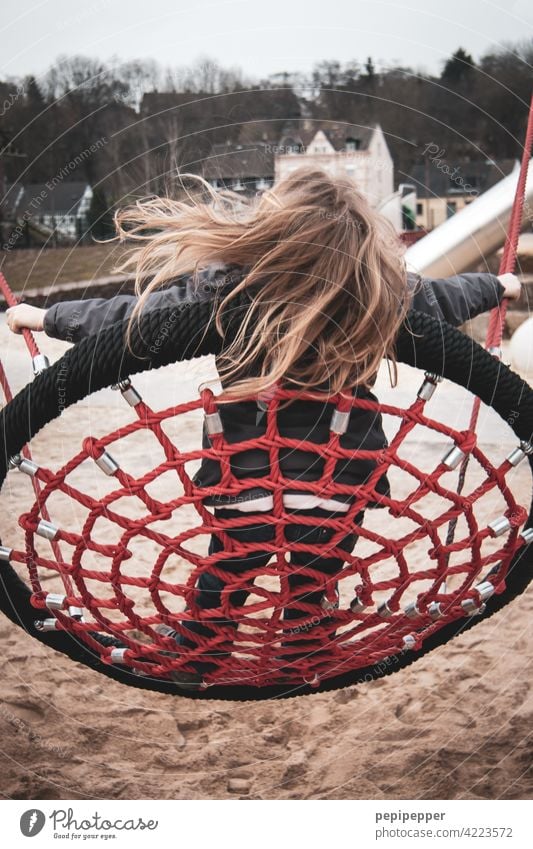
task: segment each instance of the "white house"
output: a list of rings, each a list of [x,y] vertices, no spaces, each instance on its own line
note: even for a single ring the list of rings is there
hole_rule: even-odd
[[[351,179],[374,207],[393,192],[393,161],[383,132],[379,124],[367,127],[337,122],[318,122],[307,120],[304,125],[304,129],[296,131],[282,138],[275,157],[275,181],[279,180],[303,165],[320,168],[336,176]]]
[[[60,236],[76,239],[85,231],[88,225],[88,217],[93,191],[88,183],[81,181],[51,181],[46,183],[11,184],[6,191],[6,197],[11,200],[8,211],[5,202],[3,206],[4,219],[12,219],[20,222],[26,220],[32,225],[43,232],[55,232]]]

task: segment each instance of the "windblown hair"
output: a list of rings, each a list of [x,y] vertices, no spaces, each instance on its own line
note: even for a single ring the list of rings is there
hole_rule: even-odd
[[[138,302],[131,320],[136,320],[151,291],[183,274],[197,272],[216,261],[242,269],[242,280],[217,304],[216,327],[223,335],[223,315],[238,294],[247,290],[252,302],[233,339],[225,339],[223,356],[217,363],[227,399],[267,393],[278,383],[305,390],[325,389],[332,394],[372,384],[383,356],[391,359],[395,379],[394,341],[406,311],[406,274],[400,244],[390,224],[372,208],[350,180],[332,177],[319,169],[300,168],[258,197],[248,201],[233,192],[215,192],[203,178],[184,174],[199,183],[198,197],[180,201],[164,197],[141,201],[116,213],[117,238],[136,243],[118,270],[135,272]]]

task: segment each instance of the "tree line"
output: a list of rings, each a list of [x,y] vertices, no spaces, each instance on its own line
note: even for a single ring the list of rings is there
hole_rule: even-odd
[[[520,156],[531,90],[533,40],[490,49],[477,62],[461,47],[444,62],[440,74],[432,75],[408,66],[376,67],[371,57],[362,62],[321,61],[308,73],[279,73],[257,81],[236,68],[226,68],[210,58],[200,58],[191,66],[164,70],[154,61],[107,62],[84,56],[60,56],[40,79],[30,76],[0,81],[0,177],[8,181],[45,182],[80,158],[82,163],[68,178],[86,180],[95,188],[95,203],[105,207],[139,195],[173,190],[177,169],[198,171],[215,143],[266,140],[276,143],[287,123],[307,119],[319,121],[331,120],[364,125],[380,122],[393,157],[399,182],[423,159],[423,150],[430,142],[440,145],[450,163]],[[94,154],[81,156],[82,152],[94,149]]]

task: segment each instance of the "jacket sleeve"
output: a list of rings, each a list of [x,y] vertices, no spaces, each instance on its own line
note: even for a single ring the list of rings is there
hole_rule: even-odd
[[[100,298],[60,302],[55,304],[46,311],[44,319],[44,330],[48,336],[73,343],[117,322],[127,320],[131,315],[137,301],[137,296],[124,294],[108,298]],[[198,300],[214,300],[216,293],[227,277],[223,269],[213,267],[197,274],[186,275],[167,288],[153,292],[148,296],[144,309],[149,310],[177,305]]]
[[[411,291],[411,307],[445,321],[454,326],[458,326],[480,314],[489,311],[501,302],[505,290],[497,276],[489,273],[467,273],[445,278],[424,278],[415,274],[408,274],[408,285]]]

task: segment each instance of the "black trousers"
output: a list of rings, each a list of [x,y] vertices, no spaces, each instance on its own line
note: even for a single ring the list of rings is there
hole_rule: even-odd
[[[286,632],[296,634],[305,629],[305,634],[318,624],[329,618],[319,606],[324,592],[322,579],[317,575],[313,576],[301,571],[307,567],[326,576],[331,576],[340,572],[345,561],[338,557],[319,556],[305,551],[290,551],[290,562],[294,567],[294,573],[289,575],[288,580],[292,602],[302,601],[317,606],[317,616],[300,628],[298,620],[309,619],[309,614],[292,605],[283,610],[283,621],[294,623]],[[249,524],[226,531],[229,537],[241,542],[257,543],[257,549],[244,555],[221,560],[219,565],[227,572],[238,575],[247,570],[266,566],[273,554],[261,549],[261,543],[272,541],[275,535],[274,525],[262,521],[262,513],[249,514],[233,509],[215,509],[215,515],[220,518],[249,517]],[[314,508],[294,511],[295,522],[285,526],[285,536],[288,543],[296,542],[325,545],[336,532],[320,523],[323,518],[342,517],[344,513]],[[198,581],[196,591],[196,602],[199,607],[206,610],[221,606],[221,593],[226,585],[220,577],[208,572],[203,572]],[[240,588],[230,594],[231,606],[241,607],[252,590],[252,586]],[[200,622],[188,621],[184,626],[192,632],[205,637],[212,636],[214,632],[208,625]],[[357,540],[357,534],[349,533],[338,542],[336,547],[351,553]],[[212,535],[209,547],[209,554],[215,554],[225,548],[217,535]],[[298,515],[312,516],[317,518],[316,525],[302,525],[297,522]],[[238,622],[225,619],[215,619],[218,625],[238,627]],[[213,664],[197,662],[198,671],[208,672],[213,668]],[[180,644],[191,647],[197,646],[194,640],[180,637]],[[306,644],[306,640],[291,639],[286,645]],[[228,653],[228,651],[216,651],[218,657]],[[363,517],[361,512],[355,521],[359,524]],[[285,659],[290,660],[291,656],[288,652]]]

